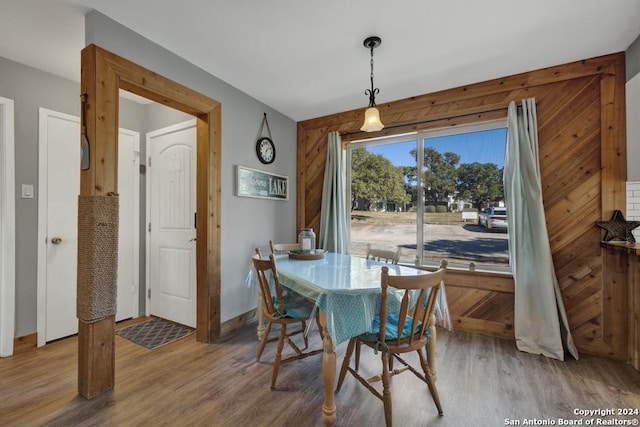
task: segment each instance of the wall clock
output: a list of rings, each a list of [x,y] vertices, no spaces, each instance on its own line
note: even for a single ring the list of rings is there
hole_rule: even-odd
[[[271,137],[271,133],[267,119],[266,113],[264,113],[263,119],[261,124],[256,143],[256,153],[259,160],[264,164],[270,164],[274,162],[276,154],[275,145]],[[267,136],[262,136],[266,125]]]
[[[260,161],[264,164],[270,164],[274,162],[276,153],[274,144],[270,137],[262,137],[257,140],[256,145],[256,153]]]

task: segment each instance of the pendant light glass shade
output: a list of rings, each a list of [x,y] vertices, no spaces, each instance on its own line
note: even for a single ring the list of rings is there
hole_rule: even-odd
[[[374,107],[370,107],[366,109],[365,114],[364,122],[360,130],[366,132],[373,132],[382,130],[384,127],[380,119],[378,109]]]

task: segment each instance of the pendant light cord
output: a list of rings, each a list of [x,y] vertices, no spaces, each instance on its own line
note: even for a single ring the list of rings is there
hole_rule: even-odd
[[[370,75],[371,89],[366,89],[364,94],[369,96],[369,107],[376,107],[375,99],[375,95],[379,93],[379,89],[377,88],[374,89],[374,47],[375,47],[374,43],[370,43],[370,50],[371,56],[370,63],[371,71]]]

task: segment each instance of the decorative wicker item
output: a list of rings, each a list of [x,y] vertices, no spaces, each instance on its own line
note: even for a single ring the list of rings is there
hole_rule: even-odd
[[[92,323],[112,315],[116,314],[118,251],[119,199],[117,195],[101,196],[82,196],[78,198],[79,208],[78,225],[79,229],[78,250],[78,282],[77,305],[77,318],[86,322]]]
[[[605,242],[613,240],[622,240],[631,243],[635,243],[635,239],[633,235],[632,230],[640,226],[640,221],[626,221],[621,211],[617,209],[610,221],[597,221],[596,225],[606,230],[607,232],[603,240]]]

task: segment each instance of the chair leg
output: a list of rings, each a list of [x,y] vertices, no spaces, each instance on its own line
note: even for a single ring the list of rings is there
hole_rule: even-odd
[[[382,350],[382,357],[383,373],[382,375],[383,391],[382,395],[383,399],[386,427],[392,427],[392,404],[390,388],[390,373],[389,369],[390,361],[390,356],[389,352]]]
[[[355,366],[355,368],[356,372],[357,371],[359,370],[359,366],[361,349],[361,342],[358,340],[356,344]]]
[[[436,345],[437,335],[436,327],[434,325],[436,317],[432,316],[431,325],[429,328],[430,337],[425,349],[426,349],[427,355],[428,364],[433,376],[435,382],[437,379],[437,374],[435,360]]]
[[[339,392],[346,376],[346,373],[349,366],[351,357],[353,352],[354,346],[357,340],[356,338],[352,338],[349,342],[347,347],[342,366],[340,372],[338,381],[336,389],[336,392]]]
[[[256,361],[260,362],[260,358],[263,352],[271,329],[272,323],[271,321],[268,321],[267,325],[263,333],[261,340],[256,358]]]
[[[430,368],[426,357],[422,350],[418,348],[417,352],[419,356],[421,365],[424,373],[427,380],[428,387],[439,414],[441,416],[443,415],[443,411],[435,382],[435,379]]]
[[[308,347],[308,337],[305,333],[306,329],[306,321],[303,321],[301,322],[302,324],[303,338],[305,346],[304,346],[303,350],[306,350]]]
[[[317,324],[318,329],[321,339],[321,341],[324,341],[324,330],[319,320],[319,316],[315,316],[316,326]]]
[[[272,377],[271,390],[275,389],[275,386],[282,357],[282,353],[284,342],[286,335],[286,322],[281,325],[281,330],[280,337],[278,341],[276,354],[274,362]]]
[[[258,323],[257,330],[257,336],[260,341],[264,335],[265,331],[264,320],[265,316],[264,315],[264,304],[262,295],[262,291],[259,287],[258,291],[257,312]]]

